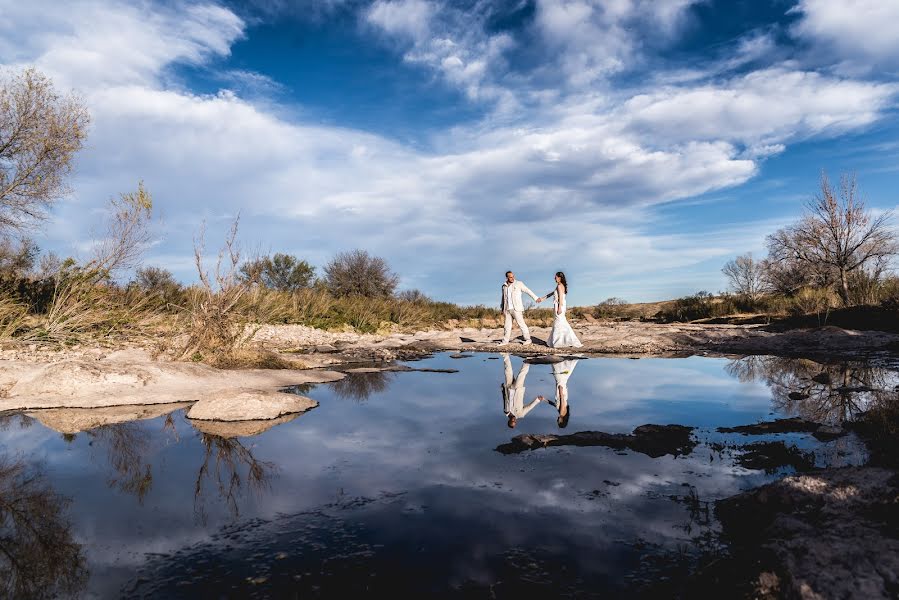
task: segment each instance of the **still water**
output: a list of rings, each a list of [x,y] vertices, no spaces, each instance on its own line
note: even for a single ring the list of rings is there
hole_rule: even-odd
[[[459,370],[455,373],[412,372],[355,374],[340,382],[299,390],[320,402],[319,408],[266,429],[195,428],[177,405],[156,410],[159,416],[75,433],[61,433],[52,412],[5,416],[0,431],[0,496],[13,497],[58,543],[59,552],[39,555],[27,541],[26,524],[7,521],[3,535],[32,568],[0,561],[4,577],[36,578],[31,588],[51,596],[68,589],[80,597],[331,597],[389,592],[444,597],[622,597],[684,572],[692,555],[715,548],[712,502],[783,475],[744,469],[709,444],[743,437],[713,430],[796,414],[819,421],[840,422],[872,401],[872,389],[890,389],[897,383],[894,371],[847,363],[832,365],[778,358],[586,359],[559,365],[525,365],[520,357],[482,354],[456,359],[440,354],[409,366]],[[628,432],[645,423],[690,425],[699,444],[689,455],[656,457],[608,448],[563,446],[504,455],[494,449],[519,433]],[[782,439],[815,453],[819,465],[859,462],[865,454],[852,435],[824,444],[805,434],[787,434],[758,439]],[[559,394],[567,396],[568,427],[559,428]],[[515,429],[509,429],[509,411],[518,415]],[[539,394],[549,400],[530,405]]]

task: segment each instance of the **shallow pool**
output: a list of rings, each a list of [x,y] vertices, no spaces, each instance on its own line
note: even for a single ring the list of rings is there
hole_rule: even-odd
[[[55,419],[41,412],[4,416],[0,433],[0,495],[26,497],[35,507],[35,516],[69,551],[27,558],[44,569],[40,589],[67,588],[87,597],[330,597],[386,591],[439,597],[626,596],[684,572],[694,554],[715,548],[712,501],[775,478],[789,469],[768,473],[736,467],[731,456],[708,445],[740,438],[713,430],[795,414],[836,423],[865,406],[872,386],[848,389],[841,377],[851,370],[848,381],[876,378],[883,389],[896,384],[896,372],[848,362],[834,365],[774,358],[590,359],[567,362],[564,369],[548,364],[525,365],[520,357],[482,354],[461,358],[440,354],[409,366],[459,370],[455,373],[412,372],[355,374],[342,381],[300,390],[320,402],[319,408],[250,436],[250,430],[196,429],[180,410],[145,420],[104,426],[87,432],[60,433]],[[653,458],[636,452],[599,447],[556,447],[505,455],[494,449],[519,434],[569,433],[590,430],[625,434],[644,423],[693,425],[700,444],[688,455]],[[852,435],[824,444],[806,434],[774,435],[815,453],[820,465],[863,461],[863,451]],[[560,380],[567,388],[568,423],[560,429],[558,401]],[[521,399],[515,429],[509,429],[510,393]],[[9,538],[25,528],[7,527]],[[32,479],[23,493],[23,472]]]

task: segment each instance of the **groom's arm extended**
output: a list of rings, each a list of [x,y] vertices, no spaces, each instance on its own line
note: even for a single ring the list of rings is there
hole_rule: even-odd
[[[534,294],[522,281],[521,285],[522,291],[526,293],[531,296],[533,300],[537,301],[538,298],[536,294]]]

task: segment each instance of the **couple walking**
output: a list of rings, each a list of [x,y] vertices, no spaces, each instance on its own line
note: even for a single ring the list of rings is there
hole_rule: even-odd
[[[573,347],[581,347],[582,344],[575,334],[566,318],[566,298],[568,287],[564,272],[556,272],[555,277],[556,287],[544,297],[537,297],[523,282],[516,280],[513,271],[506,271],[506,281],[502,284],[501,310],[504,316],[504,334],[500,345],[508,344],[510,340],[513,318],[521,330],[524,338],[524,346],[532,343],[531,336],[523,315],[522,293],[528,293],[538,304],[550,296],[554,296],[554,319],[552,328],[546,345],[552,348]]]

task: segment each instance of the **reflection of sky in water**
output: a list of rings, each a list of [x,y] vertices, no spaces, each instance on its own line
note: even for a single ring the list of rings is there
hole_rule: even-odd
[[[502,399],[503,363],[483,355],[453,361],[444,354],[412,365],[462,370],[459,374],[398,373],[384,379],[387,385],[361,385],[369,396],[351,398],[352,386],[315,388],[308,394],[321,402],[319,408],[257,436],[243,438],[210,456],[207,475],[201,475],[206,449],[200,436],[178,412],[174,430],[164,428],[163,417],[129,425],[116,436],[80,433],[71,441],[37,423],[24,430],[13,424],[0,433],[1,448],[44,465],[56,490],[74,499],[70,510],[77,539],[85,544],[96,594],[114,595],[151,553],[170,553],[205,541],[224,526],[259,518],[275,521],[257,535],[283,538],[278,522],[303,523],[303,513],[328,507],[337,523],[357,522],[365,526],[369,543],[413,543],[425,530],[437,546],[463,539],[464,550],[439,555],[443,570],[433,575],[447,581],[489,581],[503,568],[493,563],[504,553],[537,544],[550,553],[582,549],[593,558],[579,567],[605,581],[604,571],[629,568],[623,547],[639,539],[665,546],[681,543],[698,534],[683,503],[671,502],[669,495],[684,496],[690,483],[704,502],[768,480],[764,474],[736,469],[702,445],[689,457],[652,459],[632,452],[617,453],[611,449],[562,447],[504,456],[493,449],[518,433],[569,433],[586,430],[628,432],[641,423],[677,423],[706,428],[744,424],[772,418],[771,393],[764,382],[737,380],[726,372],[727,359],[592,359],[580,361],[568,382],[570,422],[564,432],[556,426],[557,409],[544,403],[520,420],[515,430],[507,428]],[[142,500],[113,482],[123,478],[113,467],[130,438],[142,449],[138,460],[151,465],[152,481]],[[532,365],[526,380],[526,402],[541,394],[552,399],[555,385],[550,365]],[[230,486],[232,471],[239,476],[235,494],[238,516],[223,502],[216,467]],[[248,489],[248,460],[272,463],[258,489]],[[296,550],[303,547],[302,535],[283,542]],[[357,498],[383,499],[349,509]],[[513,369],[517,375],[522,360],[512,356]],[[401,523],[415,523],[415,531],[403,529]],[[195,500],[198,476],[203,494]]]

